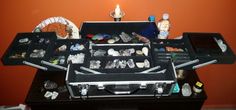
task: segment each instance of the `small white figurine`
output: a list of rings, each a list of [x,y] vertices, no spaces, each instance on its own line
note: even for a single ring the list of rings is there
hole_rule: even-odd
[[[167,39],[167,38],[169,34],[170,23],[169,18],[169,14],[165,13],[164,13],[161,20],[158,22],[158,26],[159,32],[158,39]]]

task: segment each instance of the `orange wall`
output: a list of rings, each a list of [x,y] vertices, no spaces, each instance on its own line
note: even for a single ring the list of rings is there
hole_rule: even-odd
[[[221,32],[235,53],[236,51],[236,33],[235,29],[236,23],[234,20],[236,20],[235,6],[236,2],[235,0],[41,0],[37,1],[33,0],[2,0],[0,3],[0,19],[1,23],[0,30],[0,56],[2,56],[4,52],[18,32],[31,32],[37,24],[48,17],[57,16],[62,16],[69,19],[78,26],[84,21],[93,20],[113,20],[109,15],[109,12],[114,9],[116,4],[119,4],[126,14],[123,20],[147,20],[149,15],[155,15],[157,19],[160,19],[162,13],[167,12],[170,14],[171,26],[171,38],[181,35],[184,32],[196,31],[205,32]],[[203,82],[205,83],[205,87],[208,97],[205,106],[227,107],[231,106],[236,107],[236,97],[235,93],[236,89],[236,76],[235,72],[236,68],[236,64],[230,65],[213,65],[199,69],[198,74]],[[25,97],[35,74],[36,70],[30,67],[22,66],[3,66],[1,63],[0,68],[0,105],[15,105],[19,103],[23,103]]]

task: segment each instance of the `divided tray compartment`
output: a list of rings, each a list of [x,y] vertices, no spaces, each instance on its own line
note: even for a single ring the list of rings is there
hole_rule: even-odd
[[[53,66],[45,64],[49,71],[59,71],[66,70],[67,66],[70,62],[68,61],[68,57],[71,55],[84,54],[84,60],[83,62],[75,63],[76,64],[82,64],[86,62],[87,55],[88,56],[90,56],[88,51],[89,43],[87,40],[81,39],[59,39],[55,41],[51,48],[51,50],[49,56],[43,60],[54,65],[57,65],[63,68],[63,69]],[[77,43],[80,47],[84,47],[83,48],[74,50],[71,50],[71,47],[74,46],[74,48]],[[63,45],[67,48],[59,51],[59,47],[64,46]]]
[[[189,52],[194,59],[198,59],[208,61],[215,60],[213,59],[217,60],[216,64],[230,64],[234,63],[236,58],[234,53],[223,37],[220,33],[208,33],[190,32],[187,32],[183,33],[183,36],[186,41],[187,45],[191,48]],[[226,48],[227,48],[225,52],[222,51],[220,47],[217,43],[216,40],[221,40],[224,45],[225,43]]]
[[[128,45],[114,45],[106,46],[108,45],[103,46],[93,45],[92,44],[90,52],[91,56],[85,66],[88,68],[104,73],[131,73],[140,72],[150,68],[153,66],[152,61],[151,51],[150,50],[149,45],[137,44],[139,45],[132,45],[126,44]],[[116,56],[112,56],[108,54],[108,50],[111,50],[109,49],[114,49],[114,51],[118,51],[120,53],[121,50],[134,49],[134,53],[133,53],[128,56],[124,56],[120,54],[121,55]],[[107,67],[107,65],[110,65],[115,64],[114,61],[121,62],[123,61],[126,62],[126,64],[125,68],[121,68],[121,66],[116,67],[112,66]],[[98,68],[90,66],[90,61],[99,61],[100,63],[100,67]],[[138,68],[136,64],[137,63],[144,63],[145,60],[147,60],[149,64],[149,66]],[[137,49],[138,51],[142,51],[143,48],[147,48],[148,52],[147,57],[145,54],[141,54],[137,55],[136,53]],[[104,50],[104,56],[94,56],[95,51],[99,51],[97,50]],[[129,67],[127,63],[130,59],[134,60],[133,61],[135,66],[132,68]]]
[[[128,21],[122,22],[99,22],[85,21],[87,22],[83,22],[80,31],[81,29],[80,34],[82,37],[83,38],[87,38],[87,35],[90,34],[95,35],[100,34],[112,36],[117,36],[120,38],[119,34],[120,35],[123,31],[124,32],[129,35],[132,36],[132,32],[134,32],[145,37],[149,39],[155,39],[157,36],[159,32],[159,30],[158,30],[155,22],[139,21],[132,21],[126,22]],[[108,43],[107,41],[107,37],[104,37],[105,39],[98,41],[91,40],[92,42],[97,44],[104,43]],[[138,43],[134,41],[124,42],[120,39],[119,41],[115,42],[116,44],[123,43]],[[144,42],[139,42],[139,43],[143,43]]]
[[[97,58],[93,57],[88,60],[91,61],[98,61],[102,62],[99,64],[102,65],[98,68],[90,68],[90,63],[87,65],[86,66],[91,69],[102,73],[112,74],[115,73],[138,73],[148,69],[152,67],[153,67],[153,66],[152,62],[151,57],[146,57],[142,56],[136,57],[131,56],[129,57],[95,57]],[[135,67],[134,68],[130,68],[127,63],[125,67],[126,68],[121,68],[120,65],[117,69],[116,67],[112,68],[107,67],[108,63],[110,63],[114,61],[114,60],[121,61],[126,61],[126,63],[129,59],[133,59]],[[149,65],[149,67],[145,67],[145,66],[141,68],[140,68],[135,64],[137,63],[144,62],[144,60],[148,60],[149,62],[150,67]]]
[[[56,34],[53,32],[43,32],[41,33],[18,33],[15,38],[10,45],[4,54],[2,58],[2,61],[4,65],[23,65],[23,61],[34,62],[32,63],[40,64],[40,60],[38,63],[38,60],[34,58],[31,58],[29,57],[33,49],[34,48],[38,48],[42,47],[44,48],[46,53],[45,53],[44,57],[47,56],[48,47],[53,43],[56,38]],[[41,41],[39,40],[41,39]],[[39,42],[40,41],[40,44]],[[16,55],[17,54],[19,55]],[[23,56],[25,57],[22,57]]]
[[[172,60],[174,63],[176,65],[187,62],[192,60],[192,58],[189,53],[189,48],[186,43],[183,39],[159,39],[152,42],[152,55],[154,59],[155,63],[166,63],[170,60]]]
[[[50,50],[50,49],[51,48],[46,45],[30,45],[32,46],[28,49],[28,53],[26,57],[28,58],[25,60],[31,63],[38,64],[42,64],[40,63],[41,61],[42,60],[46,57],[47,57]],[[40,53],[41,55],[38,54]]]

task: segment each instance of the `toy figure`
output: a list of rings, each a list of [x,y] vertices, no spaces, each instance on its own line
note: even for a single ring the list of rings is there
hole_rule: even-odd
[[[158,35],[158,39],[167,39],[167,38],[169,34],[170,23],[169,18],[169,14],[165,13],[164,12],[163,17],[158,23],[158,27],[159,31],[160,31]]]

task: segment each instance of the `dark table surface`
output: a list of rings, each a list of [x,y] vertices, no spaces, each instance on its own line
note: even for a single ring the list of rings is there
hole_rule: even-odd
[[[179,92],[181,93],[173,93],[172,95],[168,96],[148,98],[142,97],[144,98],[108,98],[92,99],[88,99],[84,100],[71,98],[71,97],[68,91],[65,91],[61,93],[59,93],[58,97],[54,100],[48,99],[43,96],[46,92],[46,91],[43,86],[44,82],[48,80],[53,81],[57,83],[58,87],[62,87],[65,86],[65,78],[66,72],[58,71],[59,72],[53,71],[53,72],[38,70],[33,81],[30,89],[26,98],[25,103],[30,106],[33,110],[36,109],[66,109],[74,107],[93,109],[103,109],[107,110],[112,109],[118,110],[116,109],[126,109],[124,110],[131,109],[149,109],[147,110],[154,109],[173,109],[171,108],[180,109],[197,109],[195,110],[201,109],[202,106],[204,102],[207,98],[207,96],[204,90],[199,94],[192,94],[191,96],[187,97],[182,96],[181,91]],[[196,83],[199,79],[195,71],[193,70],[188,70],[185,74],[185,79],[181,80],[177,80],[180,87],[181,88],[184,83],[189,83],[191,87]],[[56,92],[59,89],[55,89]]]

